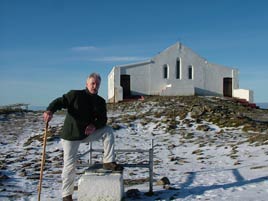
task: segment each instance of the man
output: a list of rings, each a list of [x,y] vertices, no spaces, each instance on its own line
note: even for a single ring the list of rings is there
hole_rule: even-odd
[[[98,95],[101,79],[100,75],[96,73],[92,73],[87,79],[86,84],[86,90],[72,90],[51,102],[47,108],[43,115],[45,122],[49,122],[52,118],[54,112],[63,108],[67,108],[67,114],[64,123],[61,135],[64,154],[64,165],[62,173],[62,196],[64,201],[72,201],[72,196],[74,189],[76,162],[76,158],[79,146],[81,142],[89,142],[103,138],[104,151],[103,160],[103,168],[112,170],[121,171],[123,170],[122,166],[115,163],[114,144],[114,137],[112,128],[106,125],[107,119],[106,103],[104,99]]]

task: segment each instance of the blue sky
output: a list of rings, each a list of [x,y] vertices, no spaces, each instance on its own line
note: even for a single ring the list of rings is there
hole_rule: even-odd
[[[264,0],[249,1],[245,0],[226,0],[222,1],[212,0],[112,0],[90,0],[84,1],[42,0],[0,0],[0,105],[4,105],[16,103],[28,103],[32,105],[45,106],[51,101],[71,89],[81,89],[85,87],[85,78],[92,72],[99,72],[103,78],[99,94],[107,99],[107,76],[114,65],[136,62],[151,58],[169,46],[179,41],[210,62],[240,69],[240,88],[250,89],[254,91],[254,102],[268,102],[268,94],[266,88],[268,84],[268,48],[268,2]]]

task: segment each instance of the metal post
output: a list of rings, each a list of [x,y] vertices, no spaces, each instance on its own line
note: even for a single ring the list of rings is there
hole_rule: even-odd
[[[92,154],[93,150],[92,146],[92,142],[90,142],[89,145],[89,152],[90,150],[89,157],[89,164],[92,165]]]
[[[152,138],[151,144],[151,148],[149,150],[149,193],[152,194],[153,194],[153,147],[154,147],[153,143],[153,139]]]

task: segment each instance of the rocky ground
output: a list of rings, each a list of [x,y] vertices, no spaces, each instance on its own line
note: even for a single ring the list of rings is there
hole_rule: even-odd
[[[164,176],[160,171],[165,165],[162,158],[166,157],[170,165],[166,171],[175,171],[182,166],[186,166],[192,162],[187,155],[177,155],[172,152],[180,147],[193,146],[197,147],[189,154],[195,157],[196,161],[204,164],[209,163],[214,156],[206,154],[204,147],[214,146],[226,153],[225,155],[233,160],[233,166],[239,166],[243,160],[238,148],[244,144],[256,147],[260,147],[268,144],[268,114],[267,110],[252,108],[244,105],[233,99],[228,99],[212,97],[201,97],[192,96],[188,97],[147,97],[142,101],[134,101],[115,104],[108,104],[109,118],[109,123],[114,129],[117,136],[117,140],[118,144],[126,139],[122,148],[126,147],[137,148],[139,142],[150,144],[149,139],[155,138],[155,157],[154,164],[156,181]],[[41,111],[28,111],[6,112],[0,114],[0,153],[0,199],[15,200],[36,195],[39,178],[40,162],[44,129],[44,125]],[[59,141],[60,141],[59,134],[63,123],[64,115],[58,114],[59,118],[51,125],[49,129],[45,171],[47,180],[44,184],[43,189],[49,189],[53,184],[55,189],[60,187],[60,177],[62,165],[62,150]],[[148,177],[138,179],[137,173],[128,171],[128,176],[134,176],[125,179],[125,185],[141,184],[148,181]],[[137,160],[144,161],[144,158],[138,158],[132,155],[117,156],[119,161],[127,158],[136,162]],[[256,169],[267,168],[267,165],[258,165],[251,167]],[[169,154],[163,156],[162,149],[167,149]],[[81,167],[77,173],[82,174],[85,168]],[[146,140],[142,140],[143,133],[147,132]],[[50,199],[56,198],[58,195],[52,193]],[[94,160],[98,161],[100,156],[96,155]],[[128,133],[128,137],[123,136],[124,131]],[[171,197],[179,197],[175,192]],[[137,191],[134,196],[140,196]],[[178,139],[174,142],[174,136]]]
[[[266,132],[268,127],[268,110],[252,108],[245,106],[235,99],[230,99],[214,97],[201,97],[193,96],[187,97],[148,97],[143,101],[136,102],[115,104],[108,105],[109,110],[113,110],[125,112],[137,111],[134,115],[128,114],[120,118],[121,122],[131,122],[136,119],[141,119],[144,124],[153,121],[157,124],[163,122],[167,124],[167,131],[171,131],[178,127],[177,117],[178,118],[183,121],[179,123],[185,124],[189,127],[195,123],[200,124],[198,130],[208,131],[211,129],[203,122],[210,122],[222,128],[229,127],[241,127],[243,131],[247,132],[250,131],[260,133]],[[117,126],[115,122],[119,120],[111,117],[110,121],[116,129]],[[189,113],[192,119],[186,118]],[[159,122],[159,117],[162,117],[161,121]]]

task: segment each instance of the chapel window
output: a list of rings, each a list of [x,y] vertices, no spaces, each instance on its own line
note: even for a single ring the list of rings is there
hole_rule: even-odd
[[[176,65],[176,79],[181,79],[181,62],[180,58],[177,58]]]
[[[188,79],[192,79],[191,80],[193,79],[193,67],[191,64],[188,68]]]
[[[168,66],[166,63],[163,67],[163,78],[166,79],[168,78]]]

